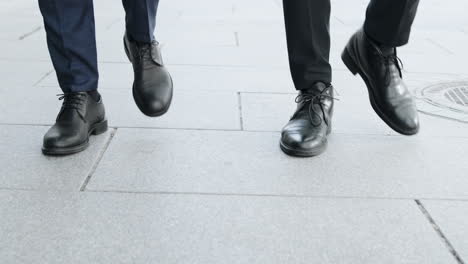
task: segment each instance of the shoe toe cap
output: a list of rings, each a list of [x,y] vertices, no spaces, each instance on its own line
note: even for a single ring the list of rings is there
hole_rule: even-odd
[[[164,114],[168,109],[170,104],[170,100],[165,99],[161,98],[147,98],[145,101],[140,107],[143,113],[148,116],[158,116]]]
[[[324,137],[316,136],[308,137],[300,133],[284,133],[281,138],[281,142],[283,146],[295,152],[306,154],[307,153],[319,153],[323,149],[326,144],[326,140]]]
[[[305,139],[304,135],[303,135],[299,133],[284,133],[282,137],[282,142],[286,145],[292,148],[302,148],[306,142]]]
[[[409,134],[417,134],[419,131],[420,126],[418,117],[410,117],[403,120],[403,126],[408,133]]]
[[[418,113],[416,107],[412,104],[408,104],[397,109],[395,116],[396,116],[395,120],[402,133],[408,135],[413,135],[418,133],[419,131],[420,125]]]
[[[52,127],[45,135],[43,141],[43,148],[46,149],[60,149],[72,147],[81,143],[82,143],[78,134],[74,133],[67,133],[64,131],[59,131]]]
[[[136,104],[145,115],[154,117],[155,116],[159,116],[167,112],[171,104],[172,100],[172,86],[169,87],[160,83],[158,84],[149,85],[147,84],[142,87],[137,86],[134,90],[134,96]]]

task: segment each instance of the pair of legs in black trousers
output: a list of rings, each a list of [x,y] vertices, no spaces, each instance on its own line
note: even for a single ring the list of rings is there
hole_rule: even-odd
[[[332,79],[332,70],[329,63],[330,43],[330,30],[329,26],[331,5],[330,0],[283,0],[290,66],[293,79],[296,89],[300,90],[309,88],[314,82],[321,81],[327,83],[331,83]],[[392,47],[396,47],[404,45],[408,42],[412,23],[415,17],[418,4],[418,0],[372,0],[368,6],[364,28],[365,33],[374,40],[382,44]]]
[[[312,156],[317,155],[324,151],[327,143],[327,136],[331,131],[331,120],[333,112],[333,105],[332,68],[329,62],[330,44],[330,29],[329,25],[331,6],[330,0],[283,0],[290,69],[295,88],[300,92],[296,100],[298,108],[293,117],[283,130],[281,142],[281,149],[288,154],[295,156]],[[419,128],[419,123],[414,102],[408,90],[402,81],[402,74],[395,48],[407,44],[410,35],[411,27],[415,17],[419,0],[371,0],[368,6],[364,25],[357,33],[352,36],[342,55],[343,61],[353,74],[360,74],[368,89],[372,106],[378,115],[391,127],[398,132],[407,135],[416,134]]]

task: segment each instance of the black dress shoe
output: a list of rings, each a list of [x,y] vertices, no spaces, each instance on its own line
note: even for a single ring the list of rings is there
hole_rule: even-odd
[[[151,117],[161,116],[167,112],[171,104],[173,93],[173,81],[168,71],[164,66],[159,45],[155,40],[151,43],[138,43],[130,40],[129,36],[125,33],[124,40],[124,45],[126,53],[133,66],[134,72],[133,95],[136,104],[142,113]]]
[[[388,124],[391,128],[400,133],[406,135],[413,135],[418,133],[419,129],[419,121],[417,109],[413,97],[407,87],[403,82],[401,69],[396,52],[396,48],[390,47],[384,47],[377,44],[367,36],[362,29],[352,36],[342,54],[343,61],[350,71],[355,75],[359,73],[367,86],[372,107],[382,120]]]
[[[309,157],[318,155],[325,151],[328,143],[327,138],[331,131],[331,124],[333,112],[333,87],[320,82],[315,84],[309,89],[300,91],[296,99],[298,105],[296,111],[287,125],[283,129],[280,144],[281,149],[288,155],[300,157]]]
[[[77,92],[73,93],[66,93],[59,98],[64,100],[62,107],[57,117],[56,122],[48,131],[44,137],[43,146],[42,150],[45,155],[66,155],[76,153],[82,151],[88,147],[89,143],[89,137],[91,134],[96,135],[103,133],[108,129],[107,122],[105,118],[105,113],[104,106],[102,102],[102,98],[97,101],[92,98],[85,92]]]

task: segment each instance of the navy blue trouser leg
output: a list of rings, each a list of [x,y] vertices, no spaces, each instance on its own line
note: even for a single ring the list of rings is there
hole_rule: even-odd
[[[156,17],[159,0],[122,0],[123,4],[126,14],[126,29],[129,36],[135,41],[143,43],[150,43],[154,40],[154,33],[156,22]]]
[[[64,92],[79,92],[96,90],[98,85],[97,53],[96,48],[94,13],[92,0],[39,0],[40,9],[42,14],[47,35],[47,40],[49,51],[57,76],[60,86]]]
[[[39,0],[39,6],[42,14],[47,35],[47,39],[49,51],[57,76],[60,86],[64,92],[79,92],[97,90],[99,75],[98,73],[95,28],[93,0]],[[139,42],[148,43],[154,40],[154,32],[156,20],[156,14],[159,0],[123,0],[123,4],[126,12],[126,28],[128,33],[134,40]]]

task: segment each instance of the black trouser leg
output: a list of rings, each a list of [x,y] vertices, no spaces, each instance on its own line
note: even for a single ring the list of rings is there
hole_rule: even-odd
[[[151,43],[154,39],[154,33],[156,22],[156,17],[159,0],[122,0],[123,4],[126,14],[126,29],[129,36],[135,41],[145,43]]]
[[[290,68],[292,76],[296,89],[300,90],[310,88],[313,83],[320,81],[326,83],[331,83],[332,79],[331,67],[329,63],[330,41],[329,25],[331,5],[330,7],[330,0],[283,0],[284,11]]]
[[[44,21],[49,51],[58,79],[60,86],[64,92],[80,92],[96,90],[98,85],[97,53],[96,48],[94,14],[92,0],[39,0],[39,5]]]
[[[369,5],[367,10],[366,19],[364,26],[364,30],[368,36],[378,42],[391,47],[398,47],[407,44],[409,39],[411,29],[417,10],[419,0],[372,0]]]

